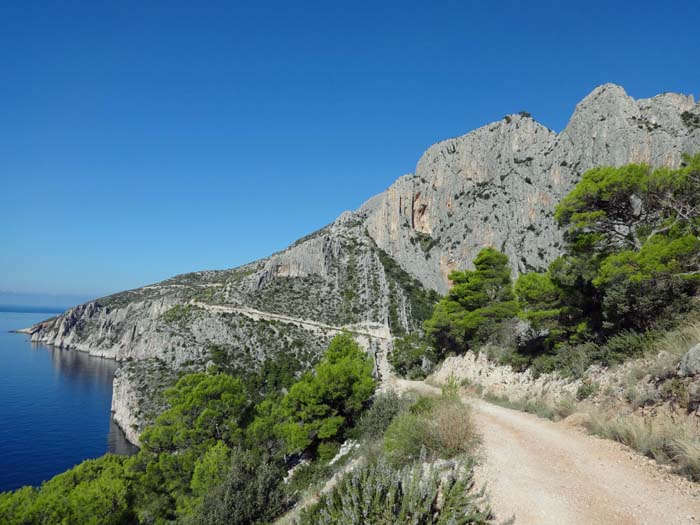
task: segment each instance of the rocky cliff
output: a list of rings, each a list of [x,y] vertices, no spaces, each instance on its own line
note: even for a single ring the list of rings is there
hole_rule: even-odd
[[[374,351],[386,344],[388,332],[395,334],[416,329],[427,315],[438,294],[447,291],[449,270],[469,267],[476,253],[484,246],[495,246],[509,255],[515,273],[546,267],[560,252],[561,234],[553,220],[554,206],[590,167],[634,162],[678,166],[683,152],[700,152],[700,106],[689,96],[667,94],[635,101],[619,86],[609,84],[598,87],[578,105],[567,127],[558,135],[524,113],[512,115],[460,137],[443,141],[429,148],[418,161],[415,174],[406,175],[354,212],[346,212],[333,223],[272,256],[232,270],[200,272],[178,276],[158,284],[118,294],[81,305],[31,328],[33,340],[117,359],[125,363],[115,380],[113,408],[117,422],[126,430],[130,440],[137,442],[140,430],[162,407],[159,393],[176,378],[179,371],[203,369],[216,350],[242,366],[252,369],[284,352],[311,364],[334,333],[344,327],[354,330]]]

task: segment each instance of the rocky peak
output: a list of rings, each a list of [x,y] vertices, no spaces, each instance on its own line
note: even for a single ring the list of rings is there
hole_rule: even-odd
[[[371,237],[407,270],[427,286],[444,293],[447,288],[449,271],[456,268],[469,268],[476,253],[485,246],[493,246],[508,254],[515,273],[544,268],[561,250],[561,235],[553,221],[553,207],[577,182],[584,171],[598,165],[619,165],[631,162],[644,162],[653,165],[677,165],[682,152],[700,150],[700,137],[683,124],[681,113],[697,109],[692,97],[672,94],[636,101],[616,84],[605,84],[596,88],[578,104],[566,128],[558,135],[524,113],[511,115],[463,136],[442,141],[430,147],[418,161],[415,174],[401,177],[382,194],[371,199],[360,209],[367,214],[366,224]]]
[[[344,212],[336,221],[269,257],[232,270],[181,275],[158,284],[104,298],[37,325],[32,330],[32,339],[130,361],[115,382],[115,416],[124,428],[139,428],[160,409],[148,405],[156,390],[164,388],[179,371],[204,369],[213,347],[225,351],[243,367],[252,367],[283,352],[310,361],[322,350],[331,334],[348,327],[363,337],[370,352],[389,343],[388,329],[394,334],[416,329],[430,312],[436,291],[446,293],[450,270],[471,268],[473,259],[482,248],[490,245],[508,254],[514,273],[544,269],[562,251],[562,236],[553,219],[554,207],[588,168],[642,161],[655,166],[677,166],[683,152],[700,152],[700,108],[691,97],[671,93],[636,101],[619,86],[605,83],[578,104],[567,127],[557,135],[524,113],[514,114],[463,135],[433,144],[419,159],[414,173],[401,176],[385,191],[369,199],[355,212]]]

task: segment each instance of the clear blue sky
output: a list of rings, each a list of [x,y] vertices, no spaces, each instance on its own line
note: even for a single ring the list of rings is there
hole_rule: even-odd
[[[165,1],[3,2],[0,11],[0,290],[95,295],[135,287],[192,270],[229,268],[266,255],[333,220],[341,211],[354,208],[414,167],[419,155],[433,142],[459,134],[524,109],[550,128],[561,130],[577,102],[599,83],[617,82],[636,98],[671,90],[697,95],[700,88],[700,8],[697,1],[677,2],[524,2],[414,1],[386,2],[247,2],[185,2]]]

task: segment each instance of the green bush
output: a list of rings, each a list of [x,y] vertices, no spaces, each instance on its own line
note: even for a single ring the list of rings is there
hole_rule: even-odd
[[[600,387],[600,385],[596,382],[583,382],[577,390],[576,395],[577,400],[581,401],[586,399],[597,393]]]
[[[450,398],[433,399],[423,397],[409,411],[399,414],[387,428],[384,438],[384,450],[389,460],[396,465],[405,465],[417,460],[424,454],[430,459],[438,458],[447,459],[472,451],[478,440],[471,414],[470,408],[458,399]]]
[[[430,433],[427,422],[425,418],[409,413],[404,413],[397,416],[388,428],[384,437],[384,450],[390,460],[395,464],[405,465],[417,460],[421,455],[426,444],[430,439]]]
[[[401,377],[414,380],[423,379],[431,372],[437,361],[437,357],[432,347],[419,334],[413,333],[394,340],[393,349],[389,356],[389,361],[397,375]]]
[[[553,403],[541,398],[521,399],[516,399],[512,400],[505,396],[501,396],[489,393],[483,396],[488,402],[511,409],[534,414],[540,417],[554,421],[558,421],[567,417],[575,412],[576,408],[574,400],[569,397],[564,397],[557,402]]]
[[[320,443],[317,448],[317,454],[320,461],[329,461],[334,458],[340,449],[341,444],[336,442],[329,441]]]
[[[444,474],[438,471],[430,470],[426,472],[420,464],[400,469],[395,468],[385,461],[380,461],[357,469],[347,476],[328,494],[318,503],[302,513],[298,525],[395,524],[418,525],[479,525],[492,523],[492,514],[484,498],[483,492],[475,490],[471,466]]]
[[[318,446],[321,442],[336,442],[344,439],[346,430],[351,427],[374,392],[373,365],[371,358],[362,350],[350,334],[342,332],[332,340],[323,358],[312,373],[308,373],[295,383],[277,406],[270,406],[270,414],[259,414],[261,420],[272,426],[272,432],[284,441],[286,453],[300,453]],[[260,430],[254,422],[254,427]]]
[[[290,504],[280,483],[285,474],[284,466],[247,450],[235,449],[232,453],[230,463],[221,483],[209,489],[196,512],[187,521],[188,525],[266,525]]]
[[[657,337],[657,334],[653,332],[645,333],[639,333],[632,331],[623,331],[607,339],[606,343],[600,346],[598,360],[604,364],[609,365],[622,362],[628,359],[645,355],[653,344]]]
[[[394,418],[400,413],[406,410],[408,406],[408,400],[399,396],[395,391],[391,390],[387,392],[379,394],[375,397],[371,405],[360,417],[357,425],[350,433],[349,437],[369,441],[382,437]]]
[[[131,480],[125,471],[124,464],[127,459],[119,456],[106,455],[98,459],[88,460],[42,484],[40,488],[26,487],[14,492],[0,493],[0,522],[4,525],[65,524],[106,525],[117,525],[134,522],[135,518],[133,507],[134,493]]]

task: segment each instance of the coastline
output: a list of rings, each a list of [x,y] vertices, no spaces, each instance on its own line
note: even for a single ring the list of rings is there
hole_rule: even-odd
[[[140,448],[138,436],[130,427],[130,425],[126,422],[131,420],[128,408],[122,399],[124,386],[120,382],[118,377],[119,367],[113,376],[111,405],[110,410],[110,418],[120,430],[128,442],[135,447]],[[65,351],[70,351],[83,353],[95,357],[111,360],[118,364],[122,362],[113,355],[108,355],[104,352],[96,351],[88,347],[80,345],[57,345],[40,338],[34,339],[34,335],[41,330],[41,323],[24,328],[9,331],[9,333],[23,334],[31,336],[31,343],[39,343],[48,347]]]

